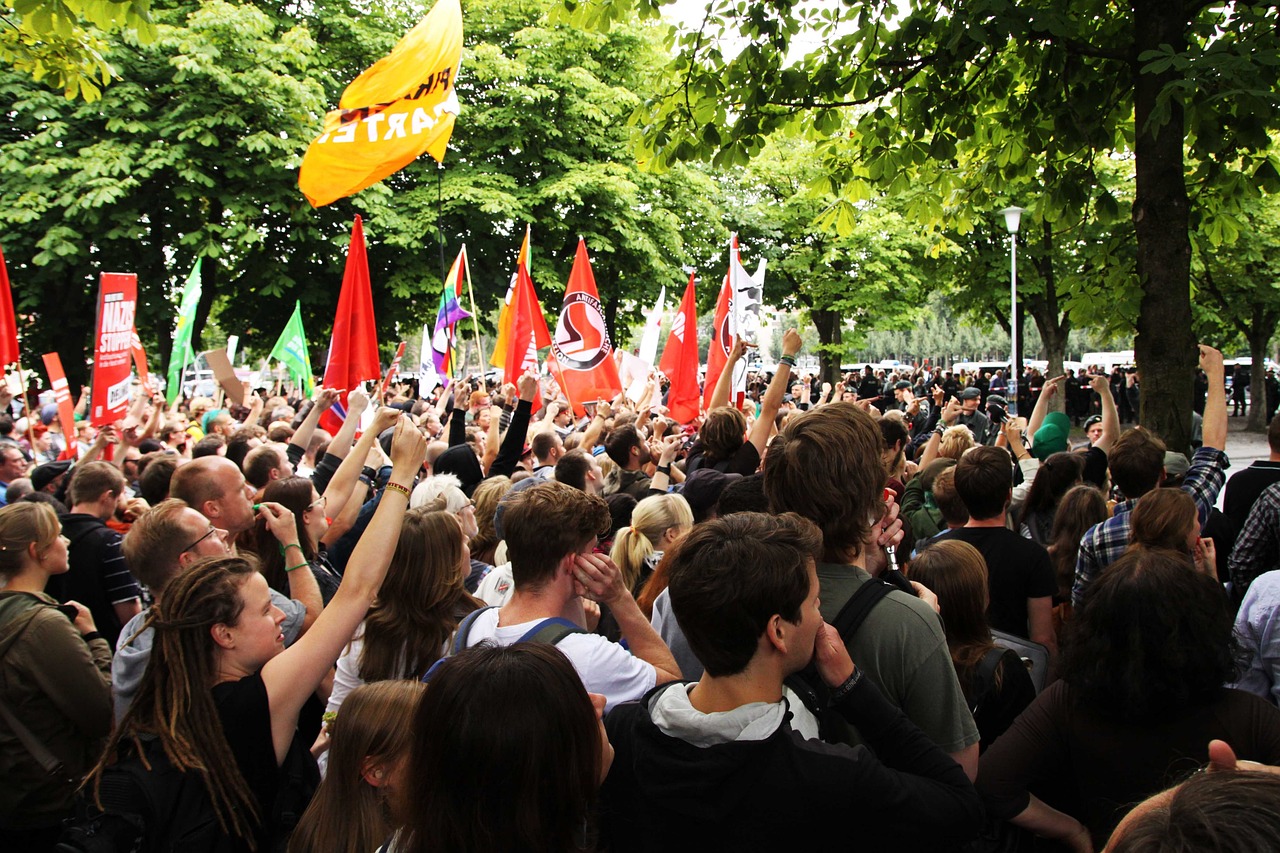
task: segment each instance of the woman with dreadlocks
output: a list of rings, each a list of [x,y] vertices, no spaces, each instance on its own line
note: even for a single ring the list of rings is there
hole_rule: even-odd
[[[286,650],[280,630],[283,613],[272,604],[269,588],[252,558],[232,556],[202,560],[170,583],[148,621],[157,629],[152,656],[135,701],[110,740],[102,760],[89,777],[93,792],[104,770],[130,751],[148,755],[142,740],[158,741],[171,767],[203,782],[221,831],[236,851],[283,849],[288,834],[319,779],[315,764],[298,732],[299,712],[325,678],[380,589],[397,540],[414,478],[425,456],[425,440],[411,421],[401,417],[392,442],[392,476],[366,532],[359,541],[338,591],[311,628]]]

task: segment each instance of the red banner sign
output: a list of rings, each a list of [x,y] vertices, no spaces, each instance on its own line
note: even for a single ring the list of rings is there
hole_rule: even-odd
[[[54,392],[60,426],[67,451],[67,457],[75,459],[78,454],[74,415],[74,404],[58,353],[54,352],[42,356],[50,382],[50,387]]]
[[[100,283],[95,341],[90,423],[96,427],[117,422],[125,416],[130,402],[132,342],[136,307],[136,274],[102,273]]]

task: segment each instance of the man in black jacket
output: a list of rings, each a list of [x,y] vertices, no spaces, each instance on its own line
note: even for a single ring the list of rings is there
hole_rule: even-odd
[[[795,514],[738,513],[697,526],[667,558],[672,609],[705,672],[698,684],[676,682],[656,688],[638,702],[621,705],[604,719],[616,755],[602,789],[602,828],[607,846],[616,851],[670,849],[790,849],[801,839],[846,839],[864,850],[927,850],[956,847],[977,835],[983,817],[978,797],[962,769],[889,702],[855,666],[837,632],[821,617],[815,563],[823,551],[818,527]],[[784,690],[784,679],[812,661],[831,692],[833,707],[864,734],[867,746],[832,745],[804,737],[813,720]]]

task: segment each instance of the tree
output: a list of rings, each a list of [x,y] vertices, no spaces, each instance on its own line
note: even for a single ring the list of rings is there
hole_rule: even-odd
[[[913,0],[904,9],[885,1],[834,7],[785,2],[711,5],[699,29],[679,35],[675,68],[680,82],[650,98],[640,115],[647,149],[660,164],[704,156],[722,164],[743,163],[760,152],[769,133],[804,126],[859,155],[831,171],[830,180],[857,194],[868,182],[905,188],[925,162],[946,163],[965,153],[990,161],[986,194],[993,194],[1047,153],[1058,163],[1082,165],[1111,152],[1133,152],[1136,181],[1132,212],[1142,293],[1135,350],[1143,375],[1142,423],[1162,433],[1173,447],[1188,447],[1195,346],[1191,331],[1189,210],[1184,161],[1184,144],[1211,183],[1222,178],[1224,164],[1243,160],[1240,170],[1272,189],[1280,185],[1276,163],[1267,158],[1268,132],[1280,119],[1275,96],[1280,55],[1274,3],[1137,0],[1123,6],[1096,0],[1066,4],[1053,0],[964,0],[945,6]],[[635,8],[652,15],[664,0],[563,0],[577,20],[606,26]],[[920,203],[922,213],[939,215],[954,185],[941,178],[933,185],[935,201]],[[798,34],[816,33],[820,46],[794,63],[790,57]],[[836,138],[848,109],[859,109],[853,139]],[[743,44],[732,57],[721,38],[728,32]],[[1058,182],[1056,193],[1087,192]],[[974,210],[954,216],[962,229]]]

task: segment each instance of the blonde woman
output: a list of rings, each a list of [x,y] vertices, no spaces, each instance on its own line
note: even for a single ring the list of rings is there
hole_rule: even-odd
[[[646,498],[638,503],[633,511],[630,525],[618,530],[609,556],[619,568],[625,583],[638,598],[665,551],[681,539],[693,525],[692,510],[684,497],[675,493]]]

